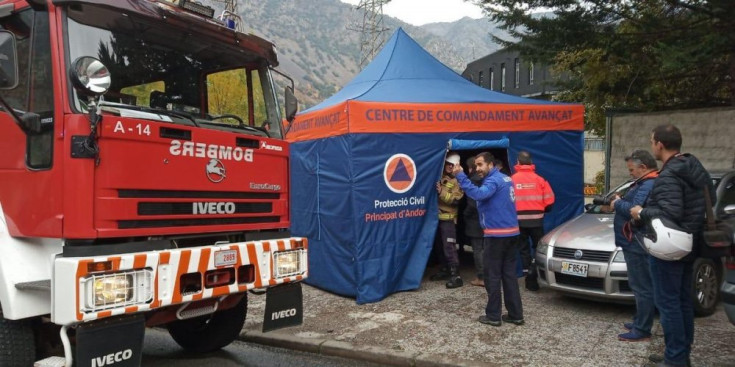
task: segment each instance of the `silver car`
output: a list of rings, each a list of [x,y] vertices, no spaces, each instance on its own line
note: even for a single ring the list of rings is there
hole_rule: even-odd
[[[552,230],[540,240],[535,255],[539,273],[539,284],[572,296],[589,299],[627,303],[634,303],[634,297],[628,283],[626,265],[622,249],[615,245],[613,225],[614,213],[602,213],[599,205],[587,204],[584,213]],[[697,315],[702,316],[714,313],[719,296],[719,290],[723,277],[723,262],[707,258],[697,258],[694,264],[693,289],[694,308]],[[723,208],[728,204],[721,199],[729,200],[723,192],[726,186],[732,187],[735,180],[735,172],[711,172],[718,198],[715,208]],[[617,192],[623,195],[633,181],[629,181],[610,192],[607,197]]]

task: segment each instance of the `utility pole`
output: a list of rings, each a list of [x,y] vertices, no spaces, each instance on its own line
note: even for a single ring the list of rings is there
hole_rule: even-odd
[[[360,54],[360,69],[364,68],[374,57],[383,45],[385,41],[385,32],[389,30],[383,23],[383,6],[392,0],[361,0],[356,7],[357,10],[363,10],[363,16],[362,23],[348,29],[360,32],[360,43],[361,47]]]

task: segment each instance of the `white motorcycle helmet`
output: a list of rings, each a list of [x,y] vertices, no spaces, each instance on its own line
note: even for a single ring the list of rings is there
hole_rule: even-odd
[[[669,219],[663,218],[655,218],[651,220],[649,228],[649,233],[637,237],[638,241],[650,255],[662,260],[671,261],[679,260],[691,252],[693,244],[693,235],[686,232]]]

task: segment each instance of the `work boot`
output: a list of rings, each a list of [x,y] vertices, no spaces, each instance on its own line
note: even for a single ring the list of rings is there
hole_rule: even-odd
[[[526,277],[525,282],[525,288],[529,291],[534,291],[532,292],[538,291],[540,287],[539,286],[537,278],[537,273],[535,267],[531,267],[531,268]]]
[[[446,283],[446,287],[450,289],[455,288],[457,288],[463,286],[463,281],[459,275],[459,271],[457,266],[451,266],[450,269],[450,278],[448,282]]]
[[[430,276],[430,280],[434,281],[451,279],[450,278],[450,273],[449,269],[445,266],[444,266],[436,273]]]

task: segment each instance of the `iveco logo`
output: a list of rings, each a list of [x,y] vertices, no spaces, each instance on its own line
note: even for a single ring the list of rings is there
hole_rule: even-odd
[[[583,251],[581,250],[576,250],[574,254],[574,258],[578,260],[582,258],[583,256]]]
[[[222,181],[226,178],[226,172],[225,168],[223,164],[220,160],[212,158],[206,166],[206,174],[208,178],[211,182],[218,183]]]

